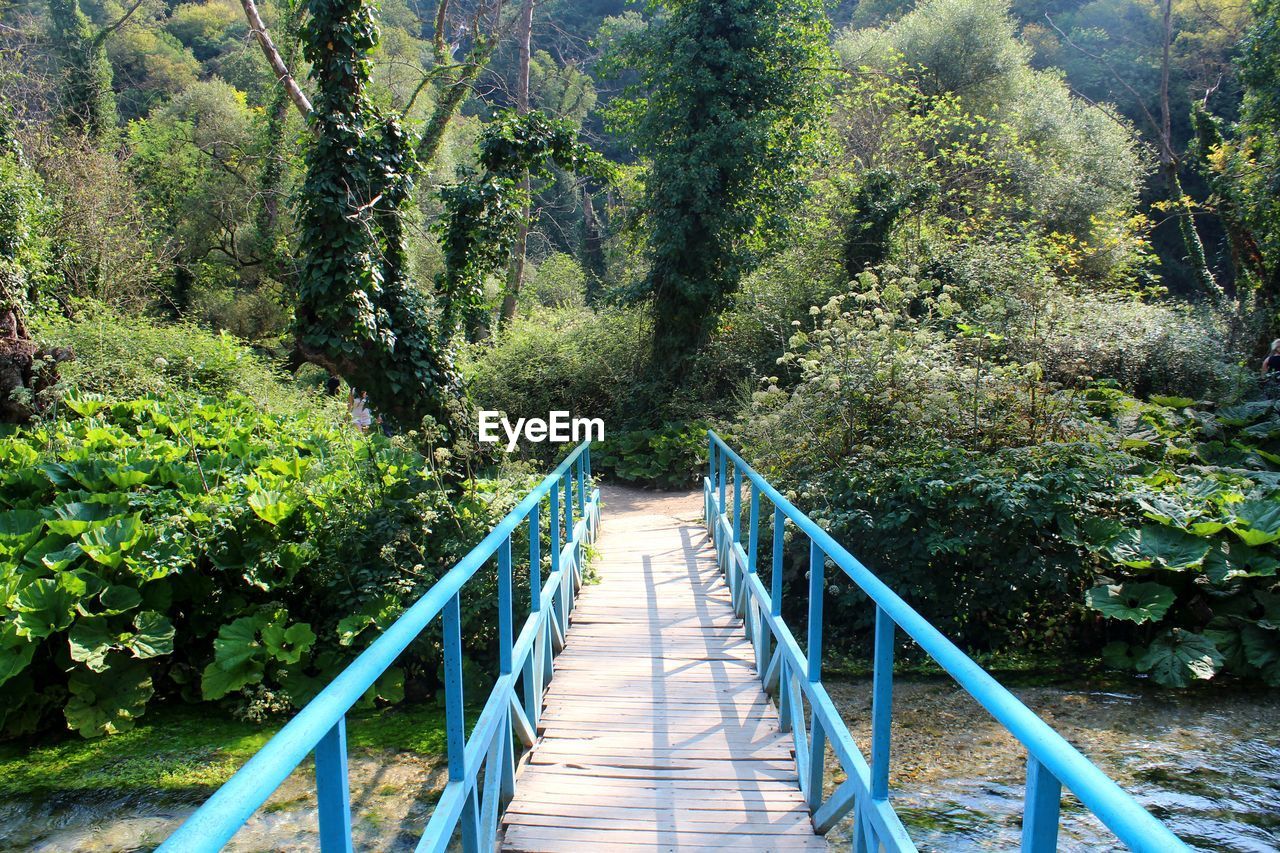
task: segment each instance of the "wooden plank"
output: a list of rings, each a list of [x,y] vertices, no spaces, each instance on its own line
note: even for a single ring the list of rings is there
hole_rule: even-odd
[[[586,802],[576,799],[572,802],[542,802],[523,797],[521,802],[511,804],[506,813],[509,822],[522,822],[511,818],[518,815],[541,815],[568,818],[580,817],[591,818],[603,814],[615,814],[630,820],[653,820],[653,806],[620,803],[616,800]],[[809,823],[808,816],[785,806],[774,810],[746,810],[718,808],[689,808],[681,804],[672,814],[676,823],[774,823],[781,825],[805,825]]]
[[[766,844],[771,840],[765,836],[792,835],[814,836],[811,824],[795,820],[783,822],[735,820],[731,817],[717,822],[688,820],[683,813],[677,812],[662,815],[644,814],[640,816],[612,813],[599,808],[593,815],[549,815],[509,812],[504,822],[509,825],[555,827],[566,825],[565,817],[572,817],[571,825],[576,828],[610,830],[632,830],[672,832],[682,835],[687,832],[763,836],[756,842]]]
[[[812,833],[780,839],[772,838],[763,846],[760,837],[746,834],[703,833],[686,830],[674,831],[635,829],[604,829],[569,827],[535,827],[518,825],[507,827],[503,847],[510,850],[607,850],[619,845],[638,845],[655,850],[686,851],[692,849],[726,850],[734,848],[751,851],[827,850],[826,841]]]

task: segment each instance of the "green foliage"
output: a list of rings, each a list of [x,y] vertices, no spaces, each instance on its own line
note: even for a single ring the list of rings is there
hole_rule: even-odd
[[[801,176],[827,105],[824,67],[828,65],[827,25],[821,4],[806,0],[669,0],[660,4],[666,13],[626,40],[623,56],[640,75],[632,99],[615,104],[612,118],[628,133],[641,155],[651,158],[636,211],[644,224],[648,274],[639,297],[653,300],[655,365],[671,384],[685,374],[691,357],[712,331],[714,319],[747,271],[780,243],[803,191]]]
[[[579,416],[604,418],[608,431],[625,428],[638,413],[632,412],[635,386],[644,379],[648,327],[644,317],[635,309],[607,309],[597,312],[578,309],[536,310],[517,317],[509,326],[496,332],[492,339],[466,348],[462,362],[471,400],[477,408],[503,411],[510,417],[546,417],[551,410],[568,410]]]
[[[114,93],[112,87],[113,76],[105,45],[106,32],[94,28],[76,0],[50,0],[49,7],[52,41],[63,67],[62,106],[70,128],[98,139],[115,130],[117,120]]]
[[[707,463],[707,431],[710,424],[704,421],[685,422],[667,422],[656,428],[606,433],[606,439],[593,457],[593,467],[622,481],[667,488],[688,488],[702,477]]]
[[[67,398],[68,417],[0,438],[0,592],[7,613],[0,621],[0,724],[9,736],[48,726],[60,711],[69,727],[87,737],[128,730],[155,694],[192,701],[230,699],[244,707],[267,701],[278,710],[301,706],[376,634],[360,635],[342,617],[374,606],[381,626],[433,583],[514,501],[514,491],[501,481],[484,481],[453,499],[438,488],[439,474],[421,455],[378,437],[366,437],[309,410],[269,415],[247,398],[227,391],[215,402],[137,400],[117,403],[84,394]],[[463,629],[476,667],[488,661],[493,584],[478,583]],[[426,638],[400,664],[415,674],[420,692],[435,684],[438,646]],[[395,669],[373,688],[366,700],[400,701],[407,670]]]
[[[515,237],[529,200],[525,177],[548,177],[552,166],[607,182],[613,173],[604,159],[577,140],[577,132],[568,121],[551,119],[537,111],[521,115],[513,111],[502,111],[486,126],[479,143],[479,163],[482,173],[465,167],[459,171],[459,182],[440,191],[447,214],[438,227],[445,267],[436,283],[442,306],[441,322],[446,339],[453,336],[465,318],[473,316],[483,305],[485,279],[507,266]]]
[[[316,136],[306,153],[307,174],[301,193],[299,252],[302,262],[296,321],[297,340],[309,359],[326,367],[369,395],[370,402],[384,417],[408,427],[418,427],[427,418],[455,439],[463,428],[449,338],[433,321],[429,302],[408,282],[404,212],[411,195],[416,162],[413,145],[396,118],[380,115],[369,98],[373,51],[379,42],[373,4],[364,0],[321,0],[308,4],[310,16],[302,31],[303,54],[317,88],[310,122]]]
[[[1003,228],[1055,236],[1077,255],[1074,265],[1091,276],[1107,275],[1128,265],[1138,242],[1131,216],[1144,169],[1133,132],[1099,107],[1074,97],[1058,75],[1031,69],[1027,48],[1017,39],[1007,7],[981,0],[929,0],[884,30],[847,30],[837,37],[836,48],[850,77],[839,93],[836,123],[851,181],[858,187],[850,217],[855,242],[862,219],[895,218],[906,210],[926,229],[922,235],[927,244],[963,241]],[[872,250],[885,239],[865,240]]]
[[[206,396],[220,397],[233,393],[252,396],[269,409],[283,414],[308,407],[307,397],[285,381],[287,377],[227,333],[216,334],[190,324],[161,324],[143,318],[122,316],[98,304],[79,303],[73,320],[45,313],[34,323],[33,334],[41,340],[71,348],[76,358],[62,364],[62,380],[69,390],[123,400],[149,395],[175,400],[195,401]]]
[[[1112,626],[1115,647],[1125,654],[1110,656],[1110,664],[1149,673],[1159,683],[1180,687],[1227,672],[1280,685],[1280,634],[1273,628],[1277,616],[1276,581],[1280,552],[1280,410],[1268,399],[1210,411],[1196,408],[1189,399],[1159,398],[1144,404],[1113,391],[1098,389],[1088,394],[1092,406],[1116,428],[1121,446],[1145,461],[1121,486],[1130,513],[1128,526],[1116,525],[1094,546],[1102,560],[1100,585],[1088,593],[1087,605],[1117,623]]]
[[[20,323],[26,319],[32,298],[37,295],[48,263],[46,238],[41,227],[45,206],[39,184],[22,155],[22,151],[7,124],[6,106],[0,101],[0,315],[13,310]]]

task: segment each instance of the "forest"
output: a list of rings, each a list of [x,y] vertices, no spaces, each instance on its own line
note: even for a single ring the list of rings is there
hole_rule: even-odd
[[[476,441],[478,410],[532,418],[558,409],[606,423],[592,462],[603,479],[655,489],[693,489],[706,469],[708,427],[727,437],[759,471],[960,646],[982,661],[1081,668],[1101,678],[1200,692],[1280,687],[1280,378],[1267,362],[1280,320],[1280,0],[21,0],[0,0],[0,650],[0,740],[26,745],[118,736],[165,709],[198,706],[220,718],[270,726],[303,706],[522,498],[567,448],[526,442],[512,452]],[[442,683],[439,629],[426,632],[364,698],[368,709],[433,702]],[[831,579],[826,591],[830,650],[858,672],[874,625],[862,591]],[[493,585],[461,614],[468,684],[494,677]],[[807,587],[804,547],[791,543],[786,588]],[[372,429],[352,426],[351,402],[369,407]]]

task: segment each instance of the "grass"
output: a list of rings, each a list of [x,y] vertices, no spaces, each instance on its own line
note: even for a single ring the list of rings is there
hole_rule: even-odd
[[[208,709],[184,708],[161,708],[148,714],[134,729],[116,736],[86,740],[71,735],[56,742],[33,745],[7,743],[0,747],[0,798],[26,797],[50,792],[101,791],[177,791],[214,788],[224,782],[281,727],[283,721],[261,725],[237,720]],[[354,712],[348,716],[348,745],[353,752],[402,751],[441,756],[445,750],[444,711],[436,705],[405,705],[391,708]]]

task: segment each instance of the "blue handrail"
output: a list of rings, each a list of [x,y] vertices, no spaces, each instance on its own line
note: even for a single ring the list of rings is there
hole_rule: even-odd
[[[599,522],[600,493],[591,483],[590,442],[583,442],[482,540],[311,701],[159,847],[165,853],[199,853],[219,850],[309,754],[314,752],[321,850],[327,853],[352,851],[344,715],[438,614],[443,617],[448,781],[416,849],[423,851],[443,851],[459,828],[464,851],[493,850],[501,808],[514,794],[515,737],[527,748],[534,744],[544,689],[551,678],[554,654],[562,648],[574,597],[582,584],[583,545],[593,539]],[[464,585],[496,554],[499,593],[499,675],[468,738],[465,733],[459,598]],[[511,548],[513,531],[526,520],[529,525],[531,608],[518,637],[513,638]],[[542,582],[540,547],[541,507],[548,499],[551,549],[549,576]],[[483,791],[477,782],[483,770]]]
[[[889,800],[890,730],[894,635],[900,627],[1027,749],[1028,761],[1022,840],[1022,853],[1047,853],[1056,849],[1062,786],[1067,788],[1131,850],[1164,853],[1189,850],[1170,830],[914,610],[826,532],[793,505],[714,433],[709,430],[709,468],[703,486],[706,517],[733,599],[756,650],[757,667],[768,691],[777,693],[783,728],[793,731],[802,792],[806,795],[817,832],[825,833],[853,808],[854,814],[853,850],[915,851]],[[871,759],[868,765],[821,682],[824,571],[829,559],[875,603]],[[783,536],[787,520],[810,540],[808,635],[804,654],[781,616]],[[771,587],[767,591],[757,575],[761,495],[774,506]],[[848,779],[823,799],[824,755],[828,739]],[[747,478],[750,500],[746,549],[741,542],[742,479]],[[807,699],[811,710],[807,730],[802,698]],[[728,488],[733,490],[732,517],[725,499]]]

